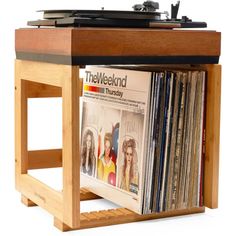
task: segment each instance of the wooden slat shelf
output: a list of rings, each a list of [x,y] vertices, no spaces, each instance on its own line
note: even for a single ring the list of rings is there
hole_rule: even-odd
[[[90,200],[97,199],[101,198],[101,197],[91,192],[84,188],[81,188],[80,191],[80,201],[86,200]]]
[[[185,209],[181,210],[165,212],[145,215],[140,215],[129,210],[125,208],[121,208],[104,210],[87,212],[80,213],[80,226],[77,228],[71,228],[56,218],[54,220],[54,225],[62,231],[66,231],[80,229],[105,226],[117,224],[136,222],[139,221],[156,219],[174,216],[184,215],[198,213],[203,213],[205,210],[204,206],[199,208]],[[89,191],[85,188],[80,188],[80,201],[90,200],[102,198],[100,196],[96,195]],[[22,195],[22,203],[28,207],[37,206],[34,202]]]
[[[80,213],[80,227],[78,228],[74,228],[73,230],[77,229],[81,229],[88,228],[105,226],[117,224],[128,223],[147,220],[158,219],[173,216],[185,215],[189,214],[202,213],[205,211],[205,207],[197,207],[199,208],[195,208],[164,212],[159,213],[144,215],[140,215],[129,210],[125,208],[121,208],[104,210],[87,212]],[[67,231],[72,229],[58,220],[59,219],[54,219],[54,225],[58,228],[63,231]]]
[[[101,211],[85,213],[81,213],[82,218],[80,222],[80,229],[104,226],[112,225],[117,224],[128,223],[147,220],[158,219],[173,216],[188,215],[186,214],[203,213],[205,210],[204,206],[199,208],[196,208],[180,210],[152,214],[144,215],[139,215],[125,208],[121,208],[113,209],[105,211]],[[70,228],[69,227],[65,227],[63,231],[70,230]]]
[[[28,206],[38,205],[53,215],[55,226],[63,231],[68,230],[79,229],[118,224],[173,216],[205,212],[205,207],[216,208],[218,204],[219,147],[221,76],[221,66],[217,65],[220,54],[220,33],[214,31],[170,30],[87,28],[57,28],[53,29],[22,29],[16,30],[16,53],[17,59],[15,63],[15,164],[16,188],[22,195],[22,202]],[[119,60],[124,64],[131,62],[138,64],[169,64],[176,61],[180,64],[199,64],[208,71],[207,88],[206,137],[206,157],[204,161],[204,207],[172,211],[146,215],[139,215],[129,210],[122,208],[80,213],[80,201],[91,200],[99,198],[98,186],[86,186],[88,189],[80,188],[80,160],[79,155],[80,151],[79,128],[79,98],[82,94],[82,83],[79,74],[81,64],[105,64],[113,64]],[[27,115],[28,109],[27,104],[28,98],[36,98],[47,97],[62,97],[63,117],[63,144],[62,149],[48,150],[28,150],[28,126]],[[63,190],[59,192],[51,188],[28,174],[29,169],[63,167]]]

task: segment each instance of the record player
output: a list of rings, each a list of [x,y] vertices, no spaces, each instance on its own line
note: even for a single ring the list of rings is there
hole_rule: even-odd
[[[133,11],[95,10],[44,10],[40,11],[43,15],[42,19],[28,22],[28,26],[35,26],[16,30],[16,53],[17,59],[23,60],[38,61],[71,65],[75,65],[134,64],[205,64],[218,63],[220,52],[220,33],[210,30],[192,30],[194,28],[204,28],[208,25],[204,22],[196,22],[185,16],[179,18],[178,13],[180,2],[171,5],[171,13],[159,11],[159,3],[151,1],[147,1],[142,4],[137,4],[133,6]],[[184,28],[190,28],[191,30],[182,29]]]
[[[137,4],[133,6],[133,11],[104,10],[104,7],[100,10],[44,10],[38,11],[43,13],[43,19],[38,20],[34,21],[28,21],[28,26],[35,26],[40,27],[45,26],[50,27],[111,27],[134,28],[162,28],[166,29],[181,28],[204,28],[208,25],[204,22],[197,22],[193,21],[186,16],[182,16],[181,18],[178,18],[178,12],[180,1],[178,1],[176,5],[172,4],[170,17],[167,11],[162,12],[158,11],[159,9],[159,3],[152,1],[146,1],[142,4]]]

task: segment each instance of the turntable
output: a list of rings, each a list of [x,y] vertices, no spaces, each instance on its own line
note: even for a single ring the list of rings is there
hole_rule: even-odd
[[[105,9],[97,10],[44,10],[38,11],[43,13],[43,19],[34,21],[28,21],[28,26],[35,26],[40,27],[44,26],[59,27],[111,27],[134,28],[162,28],[166,29],[181,28],[204,28],[208,25],[204,22],[197,22],[193,21],[186,16],[182,16],[181,18],[177,18],[180,1],[178,1],[176,5],[171,4],[171,17],[169,17],[169,13],[166,11],[163,12],[157,11],[159,8],[159,2],[147,1],[142,4],[137,4],[133,6],[133,11],[103,10]]]

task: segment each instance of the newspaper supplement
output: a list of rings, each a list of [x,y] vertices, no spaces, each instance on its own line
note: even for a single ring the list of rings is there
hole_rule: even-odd
[[[152,72],[146,72],[123,69],[118,69],[92,66],[88,66],[82,71],[83,83],[83,91],[81,137],[81,184],[85,186],[94,193],[103,197],[115,203],[128,208],[138,213],[142,213],[142,204],[145,157],[144,152],[148,118],[147,115],[150,87]]]

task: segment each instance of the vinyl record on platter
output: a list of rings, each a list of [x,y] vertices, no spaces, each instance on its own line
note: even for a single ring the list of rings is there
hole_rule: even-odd
[[[133,11],[129,11],[109,10],[41,10],[38,12],[43,12],[44,14],[43,18],[46,19],[57,19],[69,17],[83,17],[97,19],[95,18],[115,19],[133,19],[152,20],[156,20],[160,19],[161,15],[161,13],[157,12],[151,12]]]

